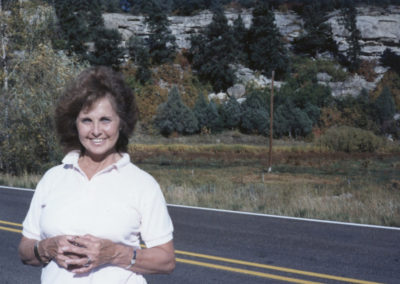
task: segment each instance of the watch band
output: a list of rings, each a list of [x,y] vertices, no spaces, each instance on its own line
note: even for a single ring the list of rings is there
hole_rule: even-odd
[[[39,245],[39,241],[37,241],[34,245],[34,254],[38,261],[43,265],[46,265],[50,262],[47,262],[43,261],[43,260],[40,256],[38,247]]]
[[[133,255],[130,261],[130,264],[125,268],[128,269],[132,268],[132,267],[136,262],[136,257],[137,251],[135,247],[133,250]]]

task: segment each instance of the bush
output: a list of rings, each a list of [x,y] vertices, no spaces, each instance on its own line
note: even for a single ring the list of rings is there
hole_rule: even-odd
[[[0,118],[0,170],[8,173],[19,174],[26,172],[31,173],[41,173],[50,166],[59,163],[62,156],[62,152],[59,147],[53,125],[53,114],[55,105],[63,85],[80,72],[82,67],[71,57],[67,57],[43,45],[41,45],[32,52],[28,58],[19,63],[20,68],[13,73],[11,79],[15,84],[8,92],[4,92],[0,98],[0,109],[5,112]]]
[[[182,134],[191,134],[195,133],[198,129],[198,122],[196,117],[190,108],[187,107],[182,101],[177,87],[173,87],[169,93],[167,101],[158,107],[157,114],[155,120],[155,125],[160,131],[161,135],[168,136],[175,132]]]
[[[381,143],[381,139],[374,134],[373,132],[364,130],[357,128],[346,126],[341,126],[339,127],[333,127],[327,130],[326,132],[320,139],[321,144],[335,151],[340,151],[349,153],[358,152],[374,152],[380,147]]]
[[[270,125],[269,113],[267,109],[265,93],[260,90],[252,90],[246,99],[246,100],[241,106],[241,120],[240,129],[245,133],[252,134],[256,134],[269,135],[269,123]]]

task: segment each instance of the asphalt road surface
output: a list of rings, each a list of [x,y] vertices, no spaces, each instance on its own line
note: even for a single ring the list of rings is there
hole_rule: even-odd
[[[148,283],[188,283],[192,284],[225,283],[255,283],[400,283],[400,229],[313,221],[257,215],[179,207],[171,205],[169,209],[175,227],[174,238],[177,261],[177,267],[171,275],[158,275],[146,276]],[[21,223],[27,211],[32,195],[31,191],[18,190],[0,187],[0,284],[33,284],[40,283],[40,269],[22,265],[17,254],[17,249],[20,238]]]

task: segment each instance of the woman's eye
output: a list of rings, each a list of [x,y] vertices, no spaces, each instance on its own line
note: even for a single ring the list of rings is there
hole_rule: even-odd
[[[92,121],[88,118],[83,118],[81,121],[81,122],[87,124],[85,123],[89,123]]]
[[[100,119],[102,120],[100,121],[105,122],[109,122],[112,120],[110,118],[104,117]]]

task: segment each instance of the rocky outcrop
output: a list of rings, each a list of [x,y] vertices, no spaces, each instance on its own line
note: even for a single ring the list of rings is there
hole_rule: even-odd
[[[361,36],[360,45],[363,58],[369,60],[375,59],[381,55],[386,48],[390,48],[396,53],[400,54],[400,6],[391,6],[386,9],[375,7],[361,7],[357,9],[357,27],[360,31]],[[334,39],[338,43],[340,52],[345,52],[348,48],[348,44],[346,40],[347,32],[341,22],[341,17],[339,11],[334,11],[330,16],[328,22],[332,28]]]
[[[190,48],[190,35],[198,33],[212,21],[212,13],[209,11],[204,11],[194,16],[173,16],[169,17],[170,23],[170,27],[172,34],[176,37],[176,41],[179,48]],[[144,21],[144,16],[136,15],[113,13],[107,13],[103,15],[106,27],[116,29],[121,33],[124,40],[128,40],[131,35],[142,36],[148,36],[149,31]],[[302,28],[302,21],[299,16],[292,12],[286,13],[276,13],[275,17],[276,23],[282,35],[290,41],[295,37],[298,36]],[[241,16],[246,27],[250,27],[252,18],[251,11],[242,11]],[[238,17],[238,12],[228,11],[227,10],[226,15],[229,24],[232,24],[234,20]]]
[[[363,60],[377,60],[386,48],[390,48],[400,55],[400,6],[391,6],[387,8],[381,8],[369,6],[358,7],[357,26],[361,34],[360,44]],[[175,35],[178,48],[190,48],[190,35],[198,33],[212,21],[212,12],[204,11],[196,15],[188,17],[180,16],[169,16],[171,32]],[[119,14],[109,13],[103,15],[107,27],[119,30],[125,40],[129,39],[132,35],[145,37],[150,34],[144,22],[144,17],[127,14]],[[369,82],[359,76],[350,77],[344,82],[331,82],[325,75],[319,75],[320,83],[331,87],[333,96],[356,95],[363,89],[373,90],[386,70],[378,65],[375,71],[379,74],[374,82]],[[303,20],[293,12],[275,12],[275,23],[288,44],[301,34],[303,27]],[[340,11],[335,11],[330,14],[327,22],[331,25],[334,39],[338,44],[340,51],[345,53],[348,48],[347,37],[347,32],[342,23]],[[271,80],[242,66],[235,66],[237,82],[244,85],[250,82],[259,86],[270,86]],[[241,14],[245,26],[250,27],[252,18],[251,11],[244,10]],[[238,13],[234,11],[226,11],[226,15],[230,25],[238,17]],[[227,98],[221,94],[212,94],[212,98]],[[276,81],[274,86],[279,88],[282,83]]]
[[[358,8],[357,26],[361,33],[361,41],[362,55],[367,59],[373,59],[381,55],[384,50],[389,47],[394,51],[400,54],[400,6],[391,6],[386,9],[382,8],[366,6]],[[190,48],[190,35],[195,34],[199,32],[212,21],[212,13],[209,11],[205,11],[193,16],[169,16],[171,32],[175,35],[177,42],[179,48]],[[118,29],[122,36],[125,41],[132,35],[141,36],[148,36],[149,32],[142,16],[126,14],[107,13],[103,15],[106,27]],[[298,15],[291,11],[286,12],[275,12],[275,22],[283,37],[289,42],[299,36],[303,29],[303,21]],[[347,32],[341,22],[341,18],[340,11],[335,11],[330,14],[327,22],[331,25],[335,41],[338,43],[340,51],[344,52],[348,49],[347,36]],[[244,23],[247,28],[251,25],[252,16],[250,10],[244,10],[241,14]],[[238,17],[238,13],[233,11],[227,11],[226,15],[230,25]]]

